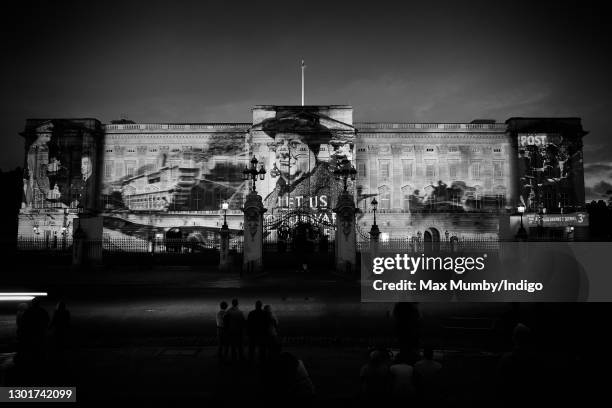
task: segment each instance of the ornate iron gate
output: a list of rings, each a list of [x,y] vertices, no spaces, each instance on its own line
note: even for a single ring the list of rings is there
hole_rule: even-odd
[[[304,264],[310,269],[325,269],[333,265],[335,233],[336,227],[331,211],[322,210],[318,211],[301,208],[265,217],[263,229],[264,239],[264,253],[265,261],[268,266],[273,266],[295,268],[302,268]]]

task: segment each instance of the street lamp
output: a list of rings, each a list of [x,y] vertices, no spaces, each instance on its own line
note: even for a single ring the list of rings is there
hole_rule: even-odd
[[[341,163],[335,171],[334,169],[334,174],[339,177],[343,179],[344,191],[347,191],[348,186],[347,182],[349,178],[353,181],[356,179],[357,170],[353,167],[348,159],[343,159]]]
[[[243,171],[243,180],[252,180],[252,185],[251,190],[256,193],[256,181],[259,175],[259,180],[264,180],[266,172],[264,166],[262,165],[259,166],[259,171],[257,168],[258,161],[254,155],[250,162],[251,164],[250,168],[246,167]]]
[[[374,215],[373,223],[371,227],[370,234],[370,239],[377,243],[380,235],[380,231],[377,225],[376,220],[376,214],[378,202],[374,197],[371,202],[372,208]]]
[[[523,220],[523,214],[525,211],[525,206],[521,204],[517,207],[517,209],[520,215],[520,227],[517,236],[519,240],[523,240],[527,237],[527,233],[524,227]]]
[[[229,207],[229,203],[226,201],[224,201],[221,206],[223,211],[224,211],[224,221],[223,228],[228,228],[226,215],[227,217],[227,211]]]

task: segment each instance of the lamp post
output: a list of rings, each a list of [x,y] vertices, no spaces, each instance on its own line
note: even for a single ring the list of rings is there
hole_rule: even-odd
[[[525,206],[521,204],[517,207],[517,209],[520,215],[520,227],[517,234],[517,238],[519,241],[524,240],[526,240],[527,236],[527,233],[524,227],[523,220],[523,214],[525,211]]]
[[[221,206],[223,211],[224,211],[224,222],[222,228],[226,229],[228,228],[227,221],[227,211],[229,207],[229,203],[226,201],[224,201]]]
[[[63,226],[61,230],[62,240],[62,250],[65,250],[66,246],[66,242],[67,228],[66,226]]]
[[[524,229],[523,220],[523,214],[525,211],[525,206],[523,206],[522,204],[518,206],[517,209],[520,215],[520,228]]]
[[[377,245],[379,239],[380,233],[380,231],[377,225],[376,218],[376,214],[378,202],[374,197],[371,202],[373,213],[374,214],[373,223],[370,230],[370,239]],[[374,250],[375,252],[379,249],[375,246]]]
[[[334,174],[339,177],[342,178],[343,182],[344,191],[346,192],[348,188],[348,182],[347,184],[349,178],[354,181],[356,177],[357,171],[351,164],[348,159],[343,159],[341,163],[335,171],[334,169]]]
[[[246,180],[252,180],[252,184],[251,191],[256,193],[256,181],[259,177],[260,180],[264,180],[266,171],[263,165],[261,165],[257,168],[258,161],[254,155],[250,162],[252,167],[248,168],[248,167],[243,170],[243,178],[246,182]]]
[[[220,255],[219,262],[219,269],[222,271],[227,271],[230,269],[229,250],[229,229],[227,223],[227,211],[229,207],[229,203],[225,199],[221,205],[221,207],[224,213],[224,221],[219,234],[220,241],[219,242],[219,251]]]
[[[61,230],[62,238],[62,250],[65,250],[66,246],[66,242],[67,232],[68,228],[67,227],[68,223],[67,222],[68,209],[64,208],[64,213],[62,226]]]

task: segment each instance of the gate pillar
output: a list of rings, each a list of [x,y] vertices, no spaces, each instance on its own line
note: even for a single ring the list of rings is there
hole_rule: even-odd
[[[348,277],[356,277],[356,243],[355,220],[356,209],[353,197],[349,192],[345,190],[340,194],[336,208],[333,211],[337,214],[336,218],[337,226],[336,230],[335,249],[336,260],[335,261],[336,271]]]
[[[243,265],[242,270],[244,275],[255,275],[263,272],[263,215],[267,210],[263,207],[262,198],[256,191],[251,191],[246,197],[245,203],[242,209],[244,216],[244,222]]]
[[[373,224],[370,231],[369,230],[370,239],[369,243],[370,247],[370,252],[372,256],[373,257],[377,257],[379,252],[379,243],[380,231],[377,225],[378,224]]]

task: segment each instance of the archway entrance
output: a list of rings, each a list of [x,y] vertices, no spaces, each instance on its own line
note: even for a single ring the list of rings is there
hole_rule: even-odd
[[[424,232],[424,248],[425,252],[440,252],[440,234],[437,229],[432,227],[428,229]]]

